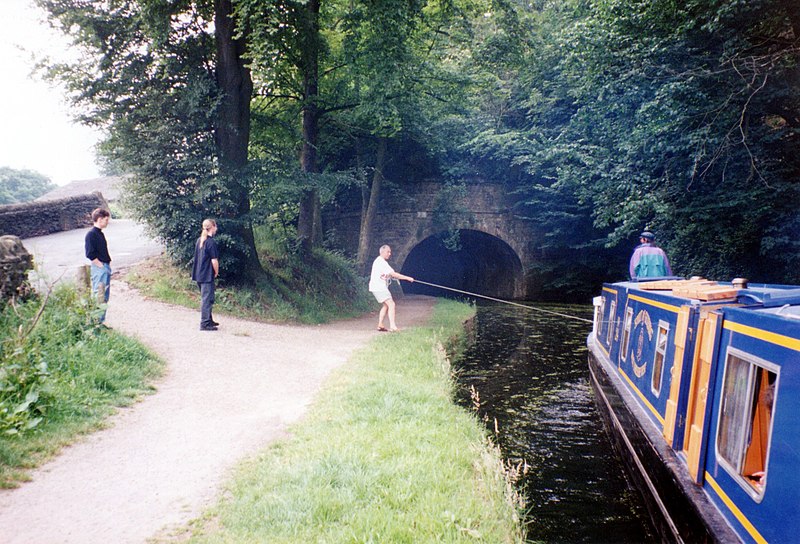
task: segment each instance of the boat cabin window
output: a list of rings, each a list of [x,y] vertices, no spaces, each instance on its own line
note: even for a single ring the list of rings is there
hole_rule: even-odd
[[[606,297],[602,295],[598,311],[597,327],[596,325],[597,336],[598,340],[602,334],[605,321],[605,309]]]
[[[760,500],[767,482],[767,466],[778,373],[775,365],[730,347],[727,354],[721,401],[720,416],[717,440],[718,455],[721,459],[721,463],[753,498]]]
[[[615,321],[616,311],[616,300],[612,300],[611,302],[608,321],[608,325],[607,336],[606,340],[608,345],[611,345],[613,337],[613,333]]]
[[[669,331],[669,324],[663,321],[659,321],[652,376],[651,389],[656,396],[659,396],[662,382],[664,362],[666,357],[667,343]]]
[[[621,355],[622,360],[625,360],[627,355],[632,324],[633,318],[633,308],[629,306],[630,307],[626,307],[625,319],[624,323],[623,334],[622,348]]]

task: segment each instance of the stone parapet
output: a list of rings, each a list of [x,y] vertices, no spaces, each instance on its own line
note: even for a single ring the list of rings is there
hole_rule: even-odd
[[[27,238],[46,235],[58,232],[91,226],[91,212],[98,207],[108,209],[108,204],[100,192],[95,192],[90,194],[47,201],[16,204],[0,206],[0,235],[12,235]]]

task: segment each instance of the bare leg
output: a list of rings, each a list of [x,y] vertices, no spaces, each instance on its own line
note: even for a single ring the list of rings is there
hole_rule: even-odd
[[[390,326],[391,331],[398,330],[395,321],[395,303],[393,299],[389,299],[384,303],[388,308],[388,314]]]
[[[387,305],[385,301],[382,305],[379,313],[378,328],[383,328],[384,326],[384,319],[387,313]]]

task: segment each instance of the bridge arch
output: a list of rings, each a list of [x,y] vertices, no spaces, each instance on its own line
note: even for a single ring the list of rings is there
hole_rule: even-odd
[[[479,230],[469,229],[458,229],[457,236],[451,237],[451,232],[440,232],[429,236],[417,243],[407,254],[402,262],[401,269],[402,273],[424,281],[478,294],[499,298],[519,298],[524,292],[524,270],[520,258],[512,247],[499,237]],[[416,283],[404,283],[403,288],[406,293],[426,294],[442,296],[445,291]]]

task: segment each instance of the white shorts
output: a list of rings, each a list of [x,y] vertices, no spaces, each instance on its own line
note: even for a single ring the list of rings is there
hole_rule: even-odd
[[[381,304],[390,299],[392,299],[392,295],[388,289],[386,290],[376,291],[372,291],[372,293],[376,299],[378,303],[382,303]]]

